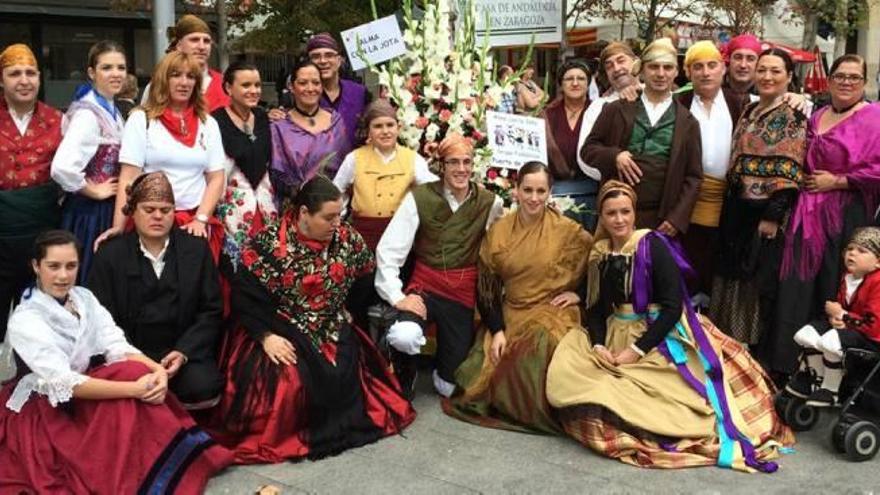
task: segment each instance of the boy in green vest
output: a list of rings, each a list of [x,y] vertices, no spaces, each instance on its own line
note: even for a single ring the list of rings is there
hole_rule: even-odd
[[[455,389],[454,372],[465,358],[472,344],[474,333],[473,325],[476,296],[477,269],[476,265],[480,244],[488,226],[503,213],[503,200],[471,181],[473,170],[473,145],[465,138],[456,134],[447,136],[437,147],[443,180],[418,186],[406,195],[383,235],[376,250],[377,261],[376,288],[380,296],[399,311],[398,319],[389,329],[386,338],[391,348],[393,362],[404,393],[411,401],[413,397],[416,374],[414,357],[425,343],[424,330],[430,321],[437,326],[436,368],[433,374],[434,388],[443,396],[450,396]],[[411,251],[416,263],[406,291],[400,277],[400,269],[409,257]]]

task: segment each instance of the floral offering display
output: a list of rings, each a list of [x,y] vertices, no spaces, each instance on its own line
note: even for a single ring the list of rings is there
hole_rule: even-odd
[[[506,205],[510,204],[515,175],[515,171],[491,166],[491,152],[486,135],[486,111],[496,108],[504,93],[512,90],[522,71],[517,71],[502,84],[497,81],[490,64],[488,35],[478,47],[476,35],[476,9],[472,0],[463,1],[459,5],[460,21],[456,29],[452,29],[451,20],[452,6],[450,0],[429,0],[425,5],[423,19],[414,19],[412,0],[403,0],[404,28],[403,39],[407,49],[405,54],[380,67],[369,66],[377,76],[385,94],[398,109],[398,118],[401,123],[400,139],[402,143],[428,157],[432,157],[438,143],[449,133],[457,133],[471,140],[475,148],[474,178],[503,198]],[[523,66],[527,66],[532,50],[530,46]]]

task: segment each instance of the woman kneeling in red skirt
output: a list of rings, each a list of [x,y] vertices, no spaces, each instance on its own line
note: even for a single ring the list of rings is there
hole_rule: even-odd
[[[232,455],[196,426],[174,397],[167,394],[167,374],[163,368],[129,344],[108,312],[86,288],[74,286],[79,262],[76,237],[65,231],[49,231],[36,238],[33,267],[37,277],[36,287],[27,290],[8,323],[6,343],[0,353],[14,353],[19,373],[0,389],[0,493],[182,493],[200,493],[210,477],[231,463]]]
[[[232,306],[239,325],[230,336],[222,365],[226,374],[226,388],[215,418],[217,440],[235,450],[236,463],[267,463],[306,457],[316,459],[376,441],[385,436],[397,433],[413,421],[415,414],[383,358],[364,333],[349,323],[343,304],[354,279],[374,269],[373,257],[360,234],[340,221],[342,194],[327,178],[319,175],[304,184],[293,201],[295,210],[287,212],[280,221],[272,222],[241,250],[242,265],[233,284]]]

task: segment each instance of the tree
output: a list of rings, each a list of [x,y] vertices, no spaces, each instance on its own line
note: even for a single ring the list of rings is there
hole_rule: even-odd
[[[590,0],[582,0],[588,5],[581,10],[590,14],[597,14],[604,17],[618,20],[623,23],[635,23],[638,27],[638,37],[645,42],[652,41],[663,28],[684,16],[692,16],[696,17],[701,14],[705,0],[622,0],[618,3],[611,0],[595,0],[590,7]]]
[[[875,4],[877,0],[789,0],[787,11],[789,22],[804,22],[804,35],[802,41],[802,48],[811,49],[815,46],[819,25],[826,24],[833,26],[835,38],[835,55],[843,54],[847,38],[857,28],[859,23],[864,20],[871,6]]]
[[[565,13],[566,23],[576,27],[581,19],[589,19],[597,17],[610,10],[613,5],[613,0],[569,0],[568,6]]]
[[[708,26],[717,27],[727,27],[733,36],[746,33],[758,33],[761,28],[761,17],[765,9],[772,5],[777,0],[707,0],[705,6],[704,21]]]
[[[226,0],[215,0],[215,11],[217,15],[217,37],[216,44],[220,70],[225,71],[229,64],[228,35],[228,27],[227,4]]]
[[[299,51],[301,43],[311,34],[325,31],[335,34],[374,19],[371,3],[365,0],[234,0],[230,15],[230,23],[246,33],[236,41],[247,47],[268,51],[284,51],[291,56]],[[393,0],[376,0],[376,13],[380,17],[394,13],[398,2]]]

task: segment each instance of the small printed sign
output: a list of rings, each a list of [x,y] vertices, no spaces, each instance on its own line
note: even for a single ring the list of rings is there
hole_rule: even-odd
[[[531,161],[538,161],[547,165],[547,143],[545,123],[544,119],[512,114],[487,111],[487,127],[489,146],[492,151],[492,166],[518,170],[525,163]]]
[[[341,33],[343,42],[349,55],[349,59],[354,70],[361,70],[367,67],[367,63],[376,64],[398,57],[406,52],[406,48],[401,31],[395,16],[391,15],[345,31]],[[363,51],[359,50],[358,40]]]

